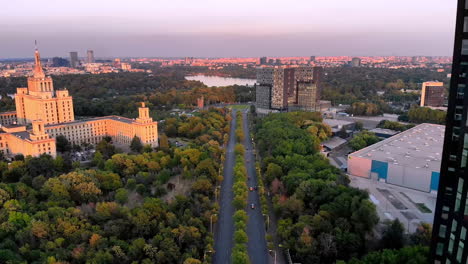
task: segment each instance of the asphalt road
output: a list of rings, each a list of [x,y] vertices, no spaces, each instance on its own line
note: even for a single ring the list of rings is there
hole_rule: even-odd
[[[231,264],[231,253],[233,245],[234,224],[233,220],[234,208],[232,204],[233,196],[233,168],[235,161],[235,152],[234,154],[235,139],[236,117],[235,110],[233,110],[231,123],[229,140],[226,151],[224,169],[224,179],[221,186],[220,203],[219,201],[220,209],[216,228],[214,246],[215,253],[213,257],[213,264]]]
[[[249,191],[248,200],[248,207],[247,211],[248,219],[247,229],[248,241],[248,254],[252,264],[268,264],[268,254],[265,236],[265,224],[260,202],[258,191]],[[247,173],[249,178],[248,183],[248,187],[252,186],[257,186],[257,178],[255,166],[255,158],[252,151],[253,147],[249,130],[249,124],[246,112],[243,112],[243,126],[245,137],[243,144],[246,150],[245,155]],[[251,209],[250,206],[253,202],[255,209]]]

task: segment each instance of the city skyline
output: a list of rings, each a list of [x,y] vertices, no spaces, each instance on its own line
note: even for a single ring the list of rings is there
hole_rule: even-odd
[[[158,1],[142,1],[131,5],[122,1],[101,1],[97,3],[86,0],[79,3],[70,4],[49,0],[41,4],[28,0],[4,3],[0,13],[0,33],[7,41],[0,42],[0,58],[29,57],[29,51],[34,40],[38,38],[44,57],[63,56],[74,49],[83,53],[90,48],[103,57],[121,56],[125,57],[194,56],[199,57],[274,56],[337,56],[341,55],[358,56],[451,56],[453,48],[451,44],[453,40],[455,4],[440,0],[422,1],[418,0],[410,2],[399,0],[388,3],[366,0],[351,3],[336,0],[325,3],[311,3],[299,0],[288,6],[278,1],[268,1],[268,10],[265,1],[250,3],[246,1],[218,2],[210,0],[194,3],[182,1],[174,1],[169,4]],[[428,42],[432,45],[421,45]]]

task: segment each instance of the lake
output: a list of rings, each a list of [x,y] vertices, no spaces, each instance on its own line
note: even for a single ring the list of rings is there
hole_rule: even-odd
[[[208,76],[201,75],[197,75],[195,76],[186,76],[185,79],[199,81],[210,87],[218,87],[234,85],[246,85],[253,86],[256,81],[255,79],[235,78],[230,77]]]

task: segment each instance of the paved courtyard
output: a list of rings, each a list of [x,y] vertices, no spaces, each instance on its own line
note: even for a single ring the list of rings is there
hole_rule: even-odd
[[[432,224],[433,220],[437,195],[433,193],[428,193],[401,187],[357,176],[348,175],[351,181],[351,186],[368,191],[371,201],[376,205],[378,214],[382,222],[383,221],[398,218],[410,233],[415,231],[419,223],[423,222]]]

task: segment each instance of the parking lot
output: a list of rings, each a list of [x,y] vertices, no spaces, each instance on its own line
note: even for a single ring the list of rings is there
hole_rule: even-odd
[[[381,221],[399,219],[406,228],[407,232],[411,233],[415,231],[419,224],[423,222],[432,224],[433,220],[437,195],[433,193],[428,193],[401,187],[361,177],[348,175],[351,181],[351,186],[368,191],[371,201],[376,205],[377,211]]]

